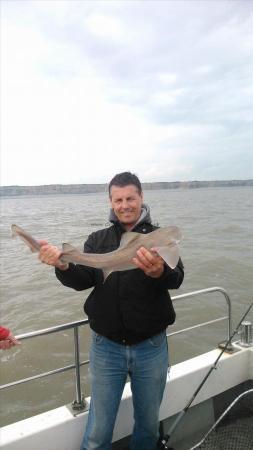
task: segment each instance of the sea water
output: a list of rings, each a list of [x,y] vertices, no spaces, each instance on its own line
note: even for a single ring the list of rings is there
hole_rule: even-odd
[[[22,241],[10,238],[10,224],[15,223],[31,233],[36,239],[45,239],[58,247],[63,242],[69,242],[82,250],[84,241],[91,232],[108,226],[109,202],[106,192],[83,195],[73,195],[6,197],[1,198],[1,324],[12,329],[16,335],[85,318],[82,305],[90,291],[77,292],[64,286],[56,279],[53,268],[40,263],[36,254],[32,254]],[[182,229],[183,237],[179,250],[185,267],[185,279],[179,290],[171,291],[171,296],[214,286],[221,286],[228,292],[232,303],[232,323],[234,327],[252,301],[253,293],[252,283],[253,265],[253,187],[212,188],[144,191],[144,201],[150,205],[153,222],[160,226],[177,225]],[[73,363],[73,332],[66,331],[52,335],[24,340],[21,345],[8,351],[1,351],[1,384],[3,384]],[[1,425],[71,402],[75,396],[73,370],[0,391]],[[169,338],[170,363],[173,364],[211,349],[227,337],[226,323],[219,322],[214,325],[200,328]],[[226,303],[220,292],[174,302],[177,321],[168,331],[173,331],[223,316],[227,314]],[[80,330],[81,360],[87,360],[90,334],[87,325]],[[88,366],[82,368],[82,387],[85,395],[89,395],[89,379]],[[252,313],[247,319],[253,320]]]

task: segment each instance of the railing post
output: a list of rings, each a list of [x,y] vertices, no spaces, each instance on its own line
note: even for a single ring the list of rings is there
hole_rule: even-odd
[[[228,319],[227,326],[227,340],[229,340],[231,333],[232,328],[231,321],[232,314],[231,307],[231,302],[230,298],[225,289],[224,289],[220,287],[214,287],[210,288],[204,289],[193,291],[189,293],[182,294],[174,296],[171,297],[172,301],[174,300],[178,300],[182,299],[187,298],[201,294],[205,294],[214,292],[218,292],[222,293],[225,298],[227,305],[228,312],[227,321]]]
[[[80,372],[80,359],[79,342],[79,338],[78,327],[74,327],[74,339],[75,359],[75,368],[76,388],[76,398],[72,403],[72,409],[75,410],[80,410],[78,411],[85,409],[86,405],[81,389]]]
[[[214,290],[216,289],[224,295],[227,304],[228,314],[228,319],[227,336],[227,340],[229,340],[231,336],[232,332],[232,310],[231,301],[229,296],[225,289],[224,289],[220,287],[216,287],[218,288],[213,288]]]

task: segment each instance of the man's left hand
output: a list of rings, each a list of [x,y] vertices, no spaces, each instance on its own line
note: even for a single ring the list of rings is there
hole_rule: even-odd
[[[144,271],[145,274],[153,278],[159,278],[162,274],[164,270],[164,261],[157,253],[147,249],[143,247],[141,247],[137,252],[136,256],[133,260],[134,264],[139,268]]]

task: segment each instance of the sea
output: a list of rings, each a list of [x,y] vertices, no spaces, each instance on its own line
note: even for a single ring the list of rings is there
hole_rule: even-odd
[[[38,239],[44,239],[57,246],[61,246],[62,242],[69,242],[82,250],[84,241],[92,231],[109,226],[109,203],[106,192],[83,195],[64,195],[1,197],[1,238],[1,325],[8,327],[17,335],[58,325],[84,319],[83,305],[90,290],[78,292],[64,286],[56,279],[53,268],[40,263],[36,254],[31,253],[21,240],[11,238],[10,227],[13,223],[21,226]],[[181,228],[183,236],[180,246],[180,253],[185,269],[185,279],[180,289],[171,291],[172,297],[194,291],[214,287],[221,287],[227,291],[232,303],[232,332],[253,300],[253,186],[237,187],[220,187],[191,189],[144,190],[144,200],[150,207],[153,222],[160,226],[176,225]],[[73,331],[65,331],[50,335],[23,340],[21,344],[8,351],[0,351],[1,369],[1,385],[74,363]],[[71,402],[75,399],[74,372],[70,371],[54,375],[0,391],[0,423],[5,425]],[[227,338],[227,324],[225,320],[203,327],[197,328],[169,337],[170,365],[212,349]],[[174,300],[177,318],[174,326],[168,328],[169,333],[227,315],[227,305],[223,295],[219,292]],[[80,332],[81,361],[88,358],[90,335],[89,326],[82,326]],[[88,364],[81,368],[82,389],[85,396],[89,395],[89,377]],[[252,309],[247,319],[253,321]]]

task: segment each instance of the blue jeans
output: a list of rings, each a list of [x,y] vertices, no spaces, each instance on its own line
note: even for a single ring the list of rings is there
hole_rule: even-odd
[[[130,346],[121,345],[93,332],[90,353],[91,397],[91,401],[87,424],[81,450],[111,450],[111,442],[115,421],[128,373],[130,377],[134,412],[134,428],[130,444],[130,450],[154,450],[159,436],[159,410],[166,382],[168,367],[168,349],[165,331],[136,345]]]

